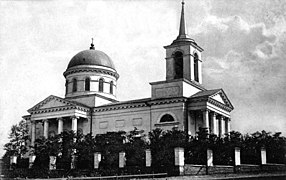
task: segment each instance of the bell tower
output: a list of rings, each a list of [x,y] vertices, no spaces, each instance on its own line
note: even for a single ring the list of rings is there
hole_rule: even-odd
[[[185,3],[183,1],[182,3],[181,17],[180,21],[179,34],[175,40],[169,45],[164,47],[166,50],[166,80],[180,79],[183,78],[196,83],[202,84],[202,67],[201,52],[204,50],[198,46],[196,42],[188,36],[186,28],[184,13],[184,7]]]
[[[189,97],[198,92],[205,89],[202,85],[202,66],[201,53],[203,50],[194,40],[189,37],[187,33],[184,12],[184,7],[186,3],[182,2],[182,6],[180,22],[179,33],[177,37],[170,45],[164,46],[166,50],[166,81],[154,82],[150,83],[152,87],[152,99],[160,98],[173,97],[179,97],[183,96],[185,97]]]

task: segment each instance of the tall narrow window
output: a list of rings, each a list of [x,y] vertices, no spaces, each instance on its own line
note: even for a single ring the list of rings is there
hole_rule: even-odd
[[[88,76],[85,80],[85,91],[90,91],[90,79]]]
[[[198,82],[199,82],[198,66],[198,56],[196,52],[194,55],[194,80]]]
[[[103,91],[104,87],[103,89],[104,85],[104,80],[105,79],[101,78],[99,80],[99,92],[103,92]]]
[[[74,77],[73,82],[73,90],[72,88],[73,92],[75,92],[77,91],[77,81]]]
[[[174,54],[175,68],[175,75],[174,79],[184,78],[183,77],[183,53],[181,52],[177,52]]]
[[[66,88],[66,95],[68,92],[68,83],[69,83],[67,79],[65,84]]]
[[[113,94],[113,86],[114,84],[112,80],[110,83],[110,94]]]

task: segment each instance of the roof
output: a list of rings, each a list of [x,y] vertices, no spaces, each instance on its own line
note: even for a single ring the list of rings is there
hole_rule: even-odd
[[[49,96],[45,99],[34,106],[27,111],[30,113],[33,111],[37,110],[44,105],[53,99],[57,100],[69,106],[80,106],[80,107],[89,109],[90,107],[87,106],[83,104],[78,102],[65,99],[63,99],[63,98],[52,95]]]
[[[115,67],[111,59],[108,55],[101,51],[92,49],[88,49],[90,50],[85,50],[78,53],[71,59],[68,65],[67,69],[77,66],[82,65],[94,65],[103,66],[111,68],[115,70]]]
[[[213,95],[217,93],[221,90],[223,89],[215,89],[213,90],[209,90],[201,91],[191,96],[191,98],[202,97],[207,97]]]
[[[213,98],[218,94],[219,94],[226,105],[232,110],[234,109],[234,108],[227,96],[223,90],[224,89],[215,89],[211,90],[207,90],[201,91],[195,94],[188,98],[193,99],[206,99],[218,102],[219,103],[221,102],[219,102],[215,99]]]
[[[130,100],[126,101],[114,102],[107,104],[95,107],[96,108],[106,107],[111,106],[120,105],[127,104],[125,105],[129,104],[142,103],[148,102],[152,99],[150,98],[143,98],[141,99]]]

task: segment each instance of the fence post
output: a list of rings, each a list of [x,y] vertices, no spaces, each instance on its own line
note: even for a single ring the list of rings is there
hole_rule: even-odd
[[[235,157],[235,166],[240,166],[241,164],[240,148],[239,147],[235,147],[235,155],[234,153]]]
[[[207,165],[208,167],[213,166],[213,150],[209,149],[207,149]]]
[[[150,149],[146,149],[145,152],[146,166],[147,167],[151,167],[152,158],[151,157],[151,150]]]
[[[34,155],[30,155],[29,158],[29,168],[33,168],[32,167],[36,158],[36,156]]]
[[[94,155],[94,169],[98,169],[99,168],[99,164],[101,160],[101,153],[99,152],[95,152]]]
[[[261,149],[261,164],[263,165],[267,163],[266,154],[266,150],[263,146]]]
[[[13,164],[17,164],[17,156],[13,155],[14,156],[10,156],[10,167],[11,171],[13,168],[11,168],[15,165]]]
[[[54,156],[50,156],[49,159],[49,170],[55,170],[56,168],[56,158],[58,157]]]
[[[126,160],[125,156],[125,152],[120,152],[119,155],[119,168],[124,168],[125,166]]]
[[[75,169],[76,167],[75,163],[76,159],[76,157],[77,156],[73,155],[71,157],[71,169]]]
[[[180,175],[184,175],[184,166],[185,164],[184,159],[185,161],[184,156],[184,148],[178,147],[174,149],[175,153],[175,163],[176,169],[178,166],[179,174]]]

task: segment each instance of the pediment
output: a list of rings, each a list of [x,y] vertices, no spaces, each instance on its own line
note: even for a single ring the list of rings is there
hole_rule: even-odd
[[[47,98],[40,102],[30,109],[29,108],[28,112],[39,110],[53,108],[68,106],[73,106],[74,104],[64,99],[51,95],[52,96],[47,97]]]
[[[231,108],[232,110],[233,108],[233,107],[230,101],[222,89],[221,90],[210,96],[210,98],[215,100]]]
[[[210,98],[214,99],[223,104],[226,104],[222,97],[223,96],[219,93]]]

